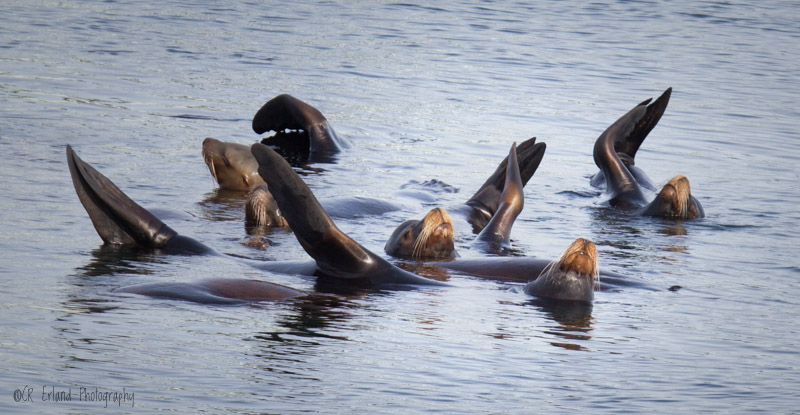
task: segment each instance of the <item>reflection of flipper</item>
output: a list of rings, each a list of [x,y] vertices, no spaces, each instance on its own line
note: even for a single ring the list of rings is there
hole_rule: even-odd
[[[400,269],[369,251],[336,227],[309,188],[284,159],[267,146],[260,144],[255,144],[250,148],[260,165],[259,173],[267,183],[285,218],[303,248],[316,262],[319,273],[331,277],[352,280],[361,280],[372,285],[399,284],[440,284],[440,283],[420,277]]]
[[[481,232],[478,237],[479,240],[488,244],[491,250],[496,251],[509,244],[511,229],[516,218],[522,210],[524,203],[523,185],[517,157],[516,146],[517,145],[513,144],[507,158],[507,164],[504,188],[497,211],[487,225]]]
[[[68,144],[66,150],[67,160],[75,189],[78,196],[99,235],[106,244],[136,246],[151,248],[175,250],[187,253],[206,253],[212,251],[198,242],[180,235],[126,195],[111,181],[87,163],[83,162]]]
[[[475,218],[472,222],[478,232],[482,229],[485,223],[475,223],[482,220],[486,222],[496,213],[503,199],[503,192],[506,181],[506,173],[508,162],[508,156],[499,165],[496,170],[466,203],[475,210],[483,214],[484,218]],[[524,187],[536,171],[542,159],[546,149],[546,143],[536,143],[535,137],[522,142],[516,149],[522,186]]]
[[[340,152],[342,145],[341,141],[335,134],[320,111],[306,103],[287,94],[282,94],[272,99],[262,106],[253,118],[252,127],[256,133],[261,134],[270,131],[277,132],[275,136],[264,139],[262,143],[275,146],[292,151],[300,151],[326,155],[330,155]]]

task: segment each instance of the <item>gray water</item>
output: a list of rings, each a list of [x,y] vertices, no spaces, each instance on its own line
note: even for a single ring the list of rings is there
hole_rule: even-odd
[[[0,359],[0,413],[573,413],[797,413],[800,358],[797,351],[800,262],[797,257],[800,192],[798,168],[800,10],[794,2],[541,2],[533,5],[511,2],[277,2],[271,3],[8,1],[0,3],[0,212]],[[519,285],[452,276],[450,288],[368,292],[329,304],[290,302],[224,307],[113,294],[113,288],[156,281],[193,281],[210,277],[254,278],[314,291],[313,280],[266,273],[226,257],[182,257],[104,248],[74,192],[63,152],[67,143],[142,205],[172,211],[169,225],[227,254],[261,260],[307,259],[291,233],[272,234],[273,246],[261,250],[243,246],[242,201],[219,194],[199,154],[205,136],[248,144],[260,139],[249,129],[252,116],[265,101],[286,92],[316,106],[352,147],[332,164],[317,164],[303,177],[320,198],[346,196],[394,198],[402,186],[432,190],[418,183],[437,178],[458,191],[433,190],[441,206],[456,206],[468,198],[507,153],[511,143],[535,136],[549,145],[543,163],[526,188],[525,207],[511,233],[517,254],[553,259],[577,236],[597,242],[601,265],[647,287],[597,293],[593,307],[553,307],[525,295]],[[634,217],[609,211],[587,177],[596,171],[591,153],[594,140],[606,127],[639,102],[674,87],[666,114],[638,152],[637,163],[657,184],[684,173],[708,217],[686,222]],[[376,253],[399,221],[422,216],[428,205],[397,212],[336,222],[347,233]],[[123,402],[81,401],[81,391],[126,394]],[[472,258],[469,229],[458,229],[460,255]],[[70,391],[72,402],[55,401]]]

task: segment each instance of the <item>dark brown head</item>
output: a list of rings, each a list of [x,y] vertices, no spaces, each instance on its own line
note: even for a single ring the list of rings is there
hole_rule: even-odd
[[[286,221],[282,216],[277,203],[272,196],[266,185],[260,185],[253,188],[248,194],[247,202],[245,207],[246,215],[246,223],[248,226],[269,227],[287,227],[288,225]]]
[[[222,142],[210,137],[203,140],[202,151],[203,158],[211,174],[222,189],[233,190],[248,190],[253,187],[265,183],[258,173],[258,164],[250,151],[250,147],[236,143]]]
[[[684,219],[690,219],[703,217],[704,213],[703,209],[699,202],[691,195],[689,179],[682,175],[678,175],[671,179],[662,189],[653,201],[644,208],[641,213],[647,216],[654,216],[667,218]]]
[[[384,248],[388,254],[398,257],[417,259],[442,259],[455,257],[453,226],[449,215],[443,208],[434,208],[421,221],[409,220],[400,225],[391,235]]]
[[[582,238],[577,238],[558,260],[551,262],[534,281],[525,286],[525,292],[532,295],[554,299],[587,302],[591,302],[593,298],[594,288],[599,276],[598,260],[596,247],[594,243]]]

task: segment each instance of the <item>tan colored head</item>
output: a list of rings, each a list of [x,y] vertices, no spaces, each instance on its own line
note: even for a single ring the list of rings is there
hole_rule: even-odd
[[[443,208],[434,208],[420,221],[410,219],[399,226],[390,237],[385,246],[385,251],[390,255],[415,259],[438,258],[455,258],[453,225],[449,214]]]
[[[286,220],[282,216],[279,207],[269,191],[266,185],[260,185],[253,188],[248,194],[248,199],[245,208],[247,226],[270,227],[288,227]]]
[[[588,240],[578,237],[562,255],[559,260],[558,265],[559,269],[563,271],[573,271],[581,275],[591,276],[594,278],[599,274],[597,252],[595,244]]]
[[[649,216],[655,216],[668,218],[691,219],[705,216],[702,206],[691,194],[690,184],[688,179],[682,175],[677,175],[670,180],[661,190],[654,200],[643,209],[642,214]]]
[[[209,137],[203,141],[202,150],[202,156],[211,174],[222,189],[233,190],[246,190],[265,183],[258,173],[258,164],[252,155],[249,147],[241,144],[224,142]]]
[[[594,243],[586,239],[578,238],[565,251],[560,258],[550,263],[535,280],[526,285],[525,292],[534,296],[563,300],[589,302],[593,300],[594,290],[599,279],[599,272],[597,251]]]

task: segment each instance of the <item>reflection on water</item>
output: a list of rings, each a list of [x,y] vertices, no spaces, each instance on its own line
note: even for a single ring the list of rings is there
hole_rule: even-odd
[[[591,333],[593,324],[592,311],[593,305],[584,303],[558,301],[537,298],[529,301],[528,305],[533,306],[543,313],[549,319],[559,325],[555,326],[544,332],[565,340],[549,342],[554,346],[570,350],[589,351],[583,344],[592,339]]]
[[[232,190],[217,188],[211,192],[207,193],[204,199],[198,203],[202,211],[202,219],[214,221],[239,221],[244,222],[244,214],[247,197],[247,191]]]
[[[447,270],[437,266],[435,262],[429,263],[410,261],[397,261],[393,263],[400,268],[410,272],[433,280],[445,282],[450,279],[450,274]]]
[[[603,207],[591,208],[592,230],[594,237],[594,241],[598,246],[598,250],[611,257],[632,264],[649,262],[656,260],[671,262],[673,256],[664,254],[653,254],[657,252],[671,253],[686,252],[685,237],[688,233],[684,220],[675,220],[660,218],[642,217],[620,210]],[[653,235],[661,235],[661,238],[654,238]]]
[[[359,308],[358,304],[343,297],[326,295],[313,295],[298,301],[293,301],[288,312],[282,315],[276,323],[280,329],[272,332],[260,332],[253,335],[253,339],[263,342],[262,350],[266,351],[276,346],[295,345],[300,341],[304,345],[314,344],[315,340],[323,339],[348,340],[346,336],[338,336],[327,333],[335,330],[335,328],[347,326],[347,321],[353,317],[352,309]],[[258,355],[262,357],[269,357],[264,355]]]
[[[145,264],[167,264],[169,261],[169,257],[162,254],[155,250],[150,250],[113,245],[107,245],[105,244],[91,251],[91,258],[90,262],[83,266],[77,268],[79,278],[83,277],[114,276],[120,274],[128,274],[149,275],[153,273],[153,269],[142,266]]]

